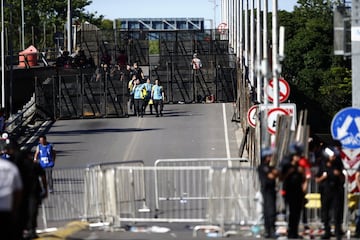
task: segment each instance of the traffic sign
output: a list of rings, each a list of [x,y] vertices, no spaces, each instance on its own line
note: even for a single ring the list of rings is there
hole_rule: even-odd
[[[289,112],[286,110],[282,108],[273,108],[269,110],[267,117],[268,117],[267,122],[268,126],[267,127],[269,133],[271,134],[275,134],[276,132],[277,121],[278,115],[289,115]]]
[[[227,29],[227,24],[223,22],[224,23],[220,23],[218,26],[218,32],[221,34],[225,34]]]
[[[247,113],[247,120],[249,124],[251,127],[255,128],[256,124],[256,114],[258,107],[258,105],[252,105],[254,106],[250,107]]]
[[[281,103],[287,100],[290,94],[290,87],[287,81],[283,78],[279,78],[279,102]],[[272,78],[269,82],[267,89],[267,92],[269,101],[273,102],[274,98],[274,82]]]
[[[282,103],[281,105],[280,103],[280,108],[285,110],[288,114],[290,116],[292,116],[291,129],[293,131],[295,131],[296,125],[297,116],[296,113],[296,104],[292,103]],[[269,104],[260,104],[259,107],[260,112],[268,111],[264,113],[268,116],[268,112],[272,109],[273,109],[273,105]],[[276,123],[277,117],[274,117],[271,123],[269,123],[269,118],[267,119],[268,121],[268,125],[275,125],[276,127]],[[272,127],[271,129],[273,130],[269,131],[272,135],[274,130]]]
[[[360,148],[360,108],[349,107],[341,110],[336,114],[332,120],[331,127],[331,133],[333,138],[339,140],[344,148],[355,149]]]

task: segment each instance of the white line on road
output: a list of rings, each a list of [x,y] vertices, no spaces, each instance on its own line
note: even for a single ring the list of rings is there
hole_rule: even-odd
[[[226,147],[226,154],[227,158],[231,158],[230,148],[229,146],[229,142],[228,129],[226,113],[226,108],[224,107],[226,107],[225,103],[222,104],[223,112],[224,128],[225,143]]]

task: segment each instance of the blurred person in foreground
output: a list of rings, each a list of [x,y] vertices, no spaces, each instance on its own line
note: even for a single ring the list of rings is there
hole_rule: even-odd
[[[324,149],[324,158],[322,162],[316,175],[316,181],[321,187],[320,196],[321,194],[321,211],[322,219],[324,226],[325,233],[322,237],[322,239],[331,239],[331,228],[330,224],[332,217],[332,213],[335,224],[335,233],[336,239],[341,239],[343,234],[341,226],[343,217],[344,191],[345,176],[343,173],[344,167],[342,162],[340,158],[340,153],[337,147],[329,147]]]
[[[271,159],[273,155],[274,151],[272,148],[263,148],[261,151],[261,163],[257,169],[259,177],[262,197],[263,197],[263,209],[264,219],[265,233],[264,238],[271,238],[275,239],[277,237],[275,231],[276,209],[276,180],[278,176],[278,170],[274,167],[270,165]]]
[[[306,185],[306,180],[304,168],[299,165],[299,162],[303,153],[303,146],[299,143],[292,143],[289,147],[289,155],[285,157],[282,161],[281,174],[281,179],[283,182],[283,193],[285,201],[288,211],[288,238],[295,239],[300,239],[299,232],[299,224],[304,202],[304,198],[307,186]]]
[[[19,170],[17,166],[7,158],[5,154],[2,154],[0,160],[0,223],[1,239],[12,240],[18,240],[22,238],[20,231],[18,227],[18,219],[19,221],[18,215],[21,209],[22,195],[23,185]],[[2,151],[5,152],[4,148]]]
[[[18,168],[21,178],[23,186],[22,199],[17,217],[17,230],[16,228],[17,239],[33,239],[38,237],[36,233],[38,210],[42,200],[47,196],[46,185],[46,180],[45,173],[38,163],[34,163],[32,159],[32,154],[28,151],[21,150],[15,140],[8,140],[8,142],[5,146],[3,155],[8,160],[14,163]]]

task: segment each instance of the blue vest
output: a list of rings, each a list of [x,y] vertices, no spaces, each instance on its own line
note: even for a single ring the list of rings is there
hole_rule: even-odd
[[[41,166],[41,167],[46,168],[53,167],[54,165],[53,157],[52,154],[53,146],[50,144],[44,145],[40,144],[38,145],[39,153],[39,162]]]
[[[153,88],[153,99],[156,100],[161,100],[162,98],[162,93],[163,89],[162,86],[156,85],[154,85]]]

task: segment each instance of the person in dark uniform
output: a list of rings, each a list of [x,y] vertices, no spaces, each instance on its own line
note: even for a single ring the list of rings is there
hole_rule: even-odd
[[[276,179],[278,175],[277,169],[270,165],[270,162],[274,152],[272,148],[264,148],[261,152],[261,163],[258,167],[257,171],[259,176],[261,191],[263,198],[263,210],[264,218],[265,234],[264,238],[276,238],[275,228],[276,212]]]
[[[331,226],[330,228],[331,213],[335,214],[334,215],[335,227],[335,234],[337,239],[341,239],[342,235],[342,230],[341,225],[343,217],[343,209],[344,187],[345,177],[343,173],[344,166],[340,158],[340,153],[338,149],[334,147],[324,149],[324,158],[322,162],[316,175],[316,182],[322,185],[321,193],[321,212],[323,224],[325,229],[325,233],[322,237],[322,239],[330,239],[331,235]]]
[[[282,160],[281,175],[281,179],[283,182],[283,192],[286,206],[289,212],[288,217],[288,238],[295,239],[301,238],[298,233],[299,224],[301,215],[302,208],[303,210],[305,186],[306,181],[304,168],[298,165],[302,155],[303,148],[300,144],[296,143],[292,143],[289,148],[289,156],[287,156]]]

